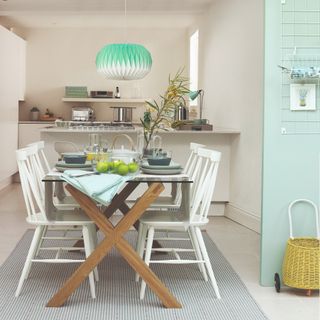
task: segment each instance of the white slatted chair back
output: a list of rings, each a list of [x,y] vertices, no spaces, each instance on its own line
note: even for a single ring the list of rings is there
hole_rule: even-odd
[[[206,219],[208,214],[211,202],[212,196],[214,191],[221,155],[221,153],[217,151],[207,149],[199,148],[198,151],[198,160],[193,174],[196,178],[194,180],[195,185],[193,191],[191,195],[190,208],[190,221],[200,221]]]
[[[28,146],[32,146],[36,145],[36,146],[38,150],[38,154],[39,160],[41,164],[43,170],[46,175],[51,169],[49,163],[45,154],[44,151],[45,144],[44,141],[38,141],[30,144],[28,144]]]
[[[199,148],[203,148],[206,146],[201,144],[200,144],[192,142],[190,144],[190,153],[183,172],[189,176],[194,182],[197,177],[197,170],[195,173],[196,162],[197,164],[198,158],[197,154]],[[181,185],[178,185],[177,195],[176,198],[175,203],[180,203],[182,198],[181,187]],[[192,197],[193,189],[193,185],[195,184],[192,184],[190,189],[191,191],[191,195]]]
[[[184,173],[189,174],[193,167],[195,162],[195,158],[197,154],[197,150],[200,148],[205,148],[205,145],[192,142],[190,144],[190,152],[189,157],[186,164],[184,169]]]
[[[28,218],[38,221],[40,217],[41,221],[46,220],[45,212],[43,204],[43,195],[40,187],[38,181],[37,175],[42,174],[39,170],[38,165],[36,160],[37,150],[36,146],[33,146],[17,150],[16,154],[20,177],[23,194],[25,202],[27,208]]]

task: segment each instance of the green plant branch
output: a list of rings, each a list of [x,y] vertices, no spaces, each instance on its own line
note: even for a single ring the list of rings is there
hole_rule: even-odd
[[[169,83],[164,95],[160,95],[161,101],[159,104],[155,99],[153,102],[146,101],[147,105],[151,110],[145,112],[144,119],[140,119],[143,126],[144,131],[145,147],[148,147],[153,136],[155,132],[159,129],[164,129],[160,127],[162,123],[171,126],[173,121],[172,116],[177,107],[182,104],[186,106],[186,102],[184,96],[190,92],[187,86],[190,80],[186,77],[182,76],[183,68],[180,68],[172,79],[170,74],[169,76],[168,83]]]

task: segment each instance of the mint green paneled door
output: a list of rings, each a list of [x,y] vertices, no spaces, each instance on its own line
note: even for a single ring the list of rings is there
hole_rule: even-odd
[[[320,61],[320,0],[301,1],[297,0],[287,0],[282,5],[280,0],[266,0],[265,5],[265,79],[264,120],[263,173],[262,207],[261,280],[261,285],[272,286],[274,273],[281,272],[282,263],[286,242],[289,236],[289,230],[287,210],[289,203],[293,200],[299,198],[307,198],[319,204],[320,127],[319,83],[317,83],[317,109],[313,111],[290,111],[290,104],[283,101],[288,98],[285,93],[292,81],[287,81],[288,75],[283,74],[278,66],[283,60],[284,55],[297,54],[294,59],[299,58],[306,64],[306,55],[312,56],[314,62]],[[307,205],[300,205],[295,209],[296,225],[295,234],[315,236],[315,228],[311,210]],[[296,22],[304,28],[303,38],[294,34]],[[286,30],[289,35],[283,40],[284,27],[292,29],[293,34]],[[318,31],[318,37],[314,36],[314,25]],[[287,128],[287,134],[283,134],[283,127]],[[289,19],[284,25],[282,22],[284,18]],[[286,8],[281,6],[287,6],[288,10],[284,12]],[[294,11],[299,14],[294,15]],[[308,16],[303,15],[308,12]]]

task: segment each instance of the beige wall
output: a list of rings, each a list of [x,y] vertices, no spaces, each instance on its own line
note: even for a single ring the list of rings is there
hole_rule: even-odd
[[[210,9],[199,22],[200,30],[200,87],[205,89],[204,104],[204,117],[209,119],[215,126],[239,128],[242,134],[232,142],[230,165],[230,202],[227,214],[241,222],[249,221],[259,228],[261,192],[261,166],[262,144],[263,72],[263,0],[226,0],[214,2]]]
[[[157,98],[167,85],[169,73],[174,73],[181,67],[187,66],[188,56],[188,50],[185,28],[144,28],[128,30],[128,39],[132,42],[142,43],[151,52],[153,59],[153,65],[151,73],[144,79],[137,81],[108,81],[95,71],[95,58],[97,53],[105,44],[123,41],[123,29],[97,28],[51,28],[19,30],[27,41],[27,64],[26,97],[25,102],[20,104],[20,119],[26,120],[31,106],[38,106],[43,113],[47,107],[57,115],[66,118],[70,118],[70,111],[73,104],[64,103],[60,100],[64,95],[64,87],[70,85],[87,86],[89,90],[115,90],[116,85],[120,87],[122,97],[133,97],[140,93],[141,97]],[[111,109],[102,104],[95,104],[94,107],[100,120],[111,119]],[[134,114],[137,120],[143,110],[142,108]]]

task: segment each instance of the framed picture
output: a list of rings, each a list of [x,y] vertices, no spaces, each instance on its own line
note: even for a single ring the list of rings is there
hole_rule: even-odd
[[[316,110],[316,85],[314,84],[291,84],[290,87],[290,110],[295,111],[301,111]]]

